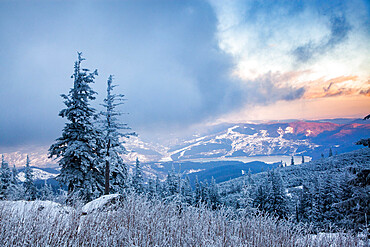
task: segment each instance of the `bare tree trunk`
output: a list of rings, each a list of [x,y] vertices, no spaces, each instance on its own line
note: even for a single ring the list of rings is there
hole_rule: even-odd
[[[109,181],[110,175],[109,177],[110,172],[109,163],[109,152],[110,144],[110,140],[108,141],[107,152],[107,157],[105,167],[105,189],[104,194],[107,195],[109,194]]]

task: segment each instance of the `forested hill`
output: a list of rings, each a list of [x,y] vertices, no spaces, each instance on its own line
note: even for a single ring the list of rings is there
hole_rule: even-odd
[[[328,229],[328,227],[336,227],[349,229],[362,230],[365,226],[366,218],[365,214],[370,216],[370,147],[359,150],[316,160],[300,165],[281,167],[273,171],[269,171],[256,174],[251,174],[222,183],[219,186],[221,194],[225,204],[234,204],[235,207],[243,207],[258,208],[263,210],[275,212],[277,207],[271,204],[272,199],[277,193],[275,187],[283,186],[277,190],[285,191],[281,199],[282,209],[288,210],[289,214],[283,214],[287,217],[292,216],[298,221],[308,222],[313,224],[320,229]],[[282,182],[279,186],[274,185],[274,176],[278,176]]]
[[[364,169],[370,169],[370,148],[365,148],[354,151],[316,160],[302,164],[278,168],[286,188],[301,186],[303,182],[319,176],[326,177],[333,177],[333,179],[339,179],[341,178],[335,175],[346,173],[351,177],[355,177],[356,171]],[[231,186],[242,186],[246,177],[244,176],[219,184],[221,190]],[[256,181],[267,177],[268,171],[255,174],[251,177]]]

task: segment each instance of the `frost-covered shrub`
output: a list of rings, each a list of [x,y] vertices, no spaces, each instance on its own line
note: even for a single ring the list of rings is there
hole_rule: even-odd
[[[26,202],[28,206],[21,211],[17,210],[19,202],[14,202],[13,208],[0,202],[0,246],[7,246],[362,246],[367,244],[359,239],[348,234],[339,234],[335,236],[318,236],[308,235],[303,227],[274,217],[256,214],[252,215],[236,215],[232,210],[224,209],[212,210],[204,206],[179,208],[176,203],[164,203],[160,201],[150,201],[132,194],[125,198],[121,207],[115,210],[107,211],[94,211],[83,216],[80,209],[66,210],[60,210],[61,206],[55,203],[42,204],[44,209],[39,209],[40,202]]]

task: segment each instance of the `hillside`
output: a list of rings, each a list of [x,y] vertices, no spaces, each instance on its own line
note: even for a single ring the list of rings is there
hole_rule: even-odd
[[[352,178],[356,172],[362,169],[370,169],[370,148],[362,148],[362,149],[346,153],[335,155],[331,157],[316,160],[295,166],[280,167],[278,169],[284,182],[285,187],[288,189],[297,187],[302,185],[304,181],[312,180],[312,178],[320,176],[325,177],[331,177],[337,179],[342,178],[335,175],[347,172]],[[227,191],[226,187],[234,186],[241,187],[246,176],[244,176],[219,184],[221,190]],[[252,175],[252,177],[256,182],[267,177],[267,172],[263,172],[261,173]]]
[[[272,199],[277,195],[280,201],[278,205],[284,208],[284,215],[313,225],[318,229],[328,231],[332,229],[349,229],[359,231],[366,229],[367,217],[370,212],[370,148],[362,149],[313,161],[296,166],[281,167],[274,170],[237,178],[220,184],[219,188],[224,204],[233,207],[244,207],[257,208],[275,213]]]
[[[270,169],[277,168],[280,164],[280,162],[274,163],[267,163],[259,161],[248,162],[234,161],[216,161],[206,162],[176,161],[170,161],[172,162],[156,163],[149,163],[144,165],[144,170],[149,177],[154,175],[154,174],[164,179],[173,168],[176,173],[181,173],[183,177],[185,175],[189,176],[190,182],[193,187],[197,176],[199,181],[211,181],[212,177],[219,183],[242,176],[244,174],[248,173],[249,169],[252,173],[256,173]]]
[[[298,154],[310,156],[316,159],[320,157],[322,153],[327,154],[331,147],[335,152],[340,153],[351,151],[359,148],[353,143],[365,136],[369,136],[370,132],[370,124],[364,121],[354,120],[345,124],[341,124],[330,122],[297,121],[285,123],[275,122],[258,124],[250,123],[244,123],[232,125],[221,131],[198,137],[192,140],[189,140],[180,146],[173,147],[168,151],[171,159],[176,160],[209,158],[244,157],[266,155],[289,155]]]

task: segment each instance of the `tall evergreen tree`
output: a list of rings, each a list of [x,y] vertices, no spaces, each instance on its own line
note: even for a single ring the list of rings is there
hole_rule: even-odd
[[[323,181],[322,186],[322,190],[320,194],[320,206],[321,211],[320,212],[320,216],[322,220],[324,229],[327,230],[332,226],[332,222],[335,222],[339,215],[337,207],[333,207],[333,204],[337,202],[337,196],[334,188],[338,186],[328,174]]]
[[[285,189],[281,176],[279,172],[275,170],[273,170],[273,171],[269,173],[269,180],[271,184],[271,189],[269,197],[269,211],[272,213],[276,214],[278,217],[283,218],[287,216],[288,211],[287,202],[287,198],[285,193]]]
[[[159,179],[157,175],[155,182],[155,193],[156,197],[160,198],[163,197],[163,192],[160,180]]]
[[[17,176],[18,176],[18,172],[14,164],[12,169],[11,176],[11,183],[16,184],[20,183],[19,182],[19,180]]]
[[[190,183],[190,179],[188,175],[186,175],[181,184],[181,194],[183,203],[188,204],[186,205],[191,205],[193,201],[192,189]]]
[[[216,209],[220,206],[221,202],[221,200],[219,192],[218,187],[214,178],[212,176],[211,183],[209,189],[209,198],[210,204],[212,208],[212,209]]]
[[[8,190],[8,198],[12,200],[16,200],[21,199],[24,197],[23,186],[20,185],[20,181],[17,176],[18,174],[18,172],[14,164],[11,173],[10,184]]]
[[[122,193],[122,191],[126,186],[128,174],[127,168],[120,155],[127,153],[127,151],[123,144],[122,138],[129,138],[129,137],[137,134],[133,133],[124,133],[122,132],[130,129],[127,125],[119,122],[118,117],[122,115],[122,113],[116,110],[116,107],[123,104],[124,99],[124,95],[120,94],[115,94],[111,91],[118,85],[113,85],[113,76],[110,75],[107,82],[107,95],[102,105],[105,107],[105,111],[101,113],[104,118],[102,121],[103,125],[104,143],[104,149],[103,153],[105,162],[105,194],[109,194],[110,189],[111,190],[116,193]]]
[[[253,201],[254,207],[262,211],[267,211],[268,209],[268,205],[270,189],[269,183],[266,180],[265,182],[258,185],[257,189],[256,194]]]
[[[251,172],[249,168],[248,176],[244,178],[243,182],[243,186],[241,192],[239,200],[238,199],[239,204],[243,211],[247,212],[251,212],[253,207],[252,188],[252,184],[254,184],[254,182],[251,176]]]
[[[30,160],[28,155],[27,154],[26,166],[24,171],[25,175],[25,180],[23,184],[24,188],[25,198],[25,200],[31,201],[36,199],[36,196],[37,192],[35,184],[34,185],[32,170],[30,167]]]
[[[197,176],[196,177],[195,185],[194,198],[194,203],[195,205],[199,205],[201,203],[202,197],[202,189]]]
[[[149,178],[148,181],[147,195],[149,199],[150,199],[154,198],[156,194],[155,191],[155,181],[151,178]]]
[[[180,186],[179,183],[179,177],[176,175],[174,166],[172,164],[172,168],[170,172],[169,170],[167,177],[166,182],[167,191],[166,189],[166,197],[170,198],[173,197],[179,193]]]
[[[90,106],[90,101],[94,100],[96,92],[92,90],[89,84],[94,83],[95,76],[97,75],[97,71],[91,72],[87,69],[81,68],[81,63],[84,59],[81,53],[78,53],[78,59],[75,63],[72,77],[74,80],[73,86],[70,90],[68,95],[62,94],[66,108],[60,111],[59,116],[68,120],[62,132],[62,136],[55,141],[57,142],[49,148],[49,157],[59,158],[58,162],[61,167],[61,172],[57,180],[67,185],[68,191],[68,200],[72,201],[75,195],[84,201],[89,201],[103,194],[104,182],[103,171],[99,167],[99,157],[103,145],[100,131],[94,126],[93,121],[96,116],[96,110]]]
[[[0,170],[0,199],[3,200],[7,199],[8,197],[9,188],[11,181],[11,174],[8,163],[4,161],[4,155],[2,155],[2,160]]]
[[[206,204],[210,205],[210,188],[208,183],[206,179],[205,181],[200,183],[201,187],[201,202],[205,203]]]
[[[312,207],[312,195],[310,192],[309,187],[310,186],[305,183],[303,183],[302,188],[302,192],[301,190],[300,196],[298,212],[298,221],[308,222]]]
[[[330,147],[328,157],[332,157],[333,155],[332,149]]]
[[[143,193],[144,192],[143,181],[143,177],[140,162],[138,158],[136,160],[136,164],[133,175],[132,180],[132,186],[135,192],[139,194]]]

